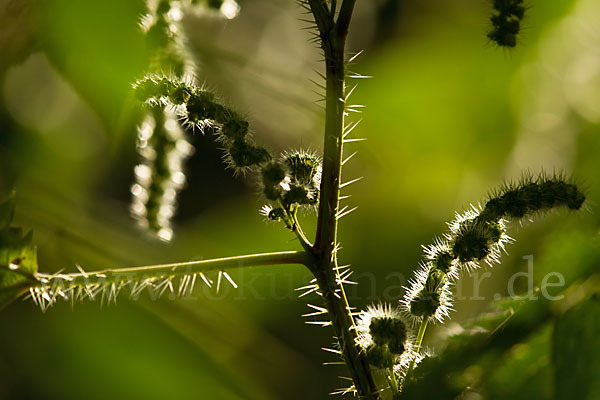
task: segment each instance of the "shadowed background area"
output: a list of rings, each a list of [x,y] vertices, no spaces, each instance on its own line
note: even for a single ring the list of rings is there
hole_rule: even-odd
[[[447,331],[487,309],[493,298],[510,294],[506,283],[514,272],[528,270],[524,256],[534,255],[534,283],[542,279],[535,266],[578,233],[585,236],[597,233],[600,168],[600,4],[595,0],[531,0],[518,46],[511,52],[496,48],[486,40],[492,4],[484,0],[359,0],[349,39],[349,52],[364,51],[350,68],[374,79],[349,80],[349,85],[358,84],[350,102],[367,105],[362,114],[350,114],[350,121],[363,120],[351,135],[369,140],[348,144],[346,154],[359,151],[342,171],[346,180],[362,176],[363,180],[344,189],[345,204],[360,207],[340,222],[341,262],[352,264],[357,285],[348,289],[349,302],[360,308],[379,300],[396,301],[403,295],[403,286],[422,256],[421,246],[443,232],[455,213],[484,200],[489,190],[521,175],[521,171],[562,170],[577,180],[588,193],[588,210],[575,213],[562,211],[528,224],[512,226],[510,234],[518,240],[489,277],[463,278],[451,324],[429,331],[426,344],[438,347]],[[145,6],[142,1],[0,0],[0,198],[17,189],[17,224],[34,229],[41,272],[76,271],[76,264],[87,270],[299,249],[299,243],[278,224],[266,223],[258,212],[263,203],[255,176],[233,177],[221,161],[222,152],[210,135],[189,135],[197,152],[186,162],[187,188],[181,192],[172,243],[166,244],[143,235],[129,215],[130,188],[137,159],[135,140],[140,112],[131,93],[131,83],[143,74],[150,54],[137,25]],[[14,303],[0,313],[0,398],[73,398],[326,399],[329,392],[345,385],[343,367],[321,365],[336,358],[320,348],[332,346],[331,330],[307,325],[300,315],[310,311],[306,304],[320,304],[315,294],[300,298],[294,289],[306,285],[312,275],[299,265],[231,271],[238,290],[224,283],[220,292],[199,286],[189,298],[130,301],[123,295],[117,305],[60,303],[43,314],[30,301]],[[288,0],[241,1],[239,17],[225,22],[202,14],[186,16],[183,22],[197,65],[197,78],[250,120],[255,141],[277,151],[302,148],[322,151],[323,118],[320,87],[321,53],[310,41],[301,7]],[[316,215],[302,215],[303,228],[312,238]],[[512,376],[498,377],[498,388],[511,386]],[[527,290],[527,278],[516,279],[516,290]],[[568,261],[552,265],[558,270],[570,268]]]

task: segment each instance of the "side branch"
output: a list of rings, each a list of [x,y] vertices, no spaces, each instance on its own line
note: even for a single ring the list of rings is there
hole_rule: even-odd
[[[344,0],[341,6],[336,25],[336,29],[338,37],[346,37],[348,32],[349,26],[353,12],[356,0]]]
[[[322,0],[307,0],[311,11],[315,19],[316,24],[320,32],[321,36],[327,35],[333,26],[333,19],[326,3]]]
[[[53,275],[37,274],[41,277],[61,279],[68,281],[71,286],[86,285],[90,283],[90,278],[102,278],[105,283],[119,282],[125,278],[129,280],[168,277],[172,277],[238,268],[275,265],[294,264],[306,265],[308,261],[307,253],[299,251],[288,251],[282,252],[266,253],[197,261],[134,267],[119,268],[69,274],[57,274]]]

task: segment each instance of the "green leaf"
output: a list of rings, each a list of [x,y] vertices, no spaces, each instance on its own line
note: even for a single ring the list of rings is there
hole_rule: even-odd
[[[567,399],[590,400],[600,399],[600,381],[597,376],[600,366],[600,323],[600,299],[596,296],[587,300],[580,305],[566,312],[555,324],[553,349],[555,362],[555,391],[557,400]]]
[[[34,276],[37,271],[37,254],[35,246],[32,243],[32,231],[25,233],[21,228],[11,227],[6,227],[0,231],[0,310],[26,292],[31,285],[36,282]]]
[[[552,385],[553,372],[551,354],[552,323],[548,323],[537,332],[533,334],[526,341],[516,344],[503,354],[500,360],[496,362],[495,369],[487,372],[483,383],[488,400],[498,399],[527,400],[534,398],[538,400],[553,398]]]
[[[8,197],[5,201],[0,204],[0,230],[2,230],[7,227],[8,227],[12,220],[14,215],[15,203],[15,192],[13,191]]]

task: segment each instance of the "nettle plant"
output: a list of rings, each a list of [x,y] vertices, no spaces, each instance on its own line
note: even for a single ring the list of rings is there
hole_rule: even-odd
[[[315,276],[301,293],[317,295],[319,302],[307,316],[312,324],[331,326],[336,344],[330,351],[339,356],[339,364],[345,364],[351,385],[335,393],[353,394],[362,399],[407,398],[419,392],[419,382],[432,383],[428,375],[435,377],[438,370],[425,362],[436,358],[421,346],[428,325],[447,322],[453,307],[453,286],[465,275],[485,265],[491,266],[498,263],[505,246],[514,240],[506,233],[509,226],[555,208],[579,210],[585,202],[585,195],[561,173],[524,174],[518,182],[506,184],[492,193],[482,205],[473,206],[449,223],[449,230],[424,248],[424,258],[409,283],[404,296],[395,303],[379,303],[359,312],[349,304],[344,287],[350,283],[351,268],[338,262],[340,245],[337,236],[339,220],[355,209],[340,205],[342,189],[357,180],[342,181],[342,168],[351,156],[344,159],[344,144],[360,139],[350,137],[358,123],[347,117],[360,108],[349,101],[356,86],[347,85],[348,79],[363,78],[347,69],[354,57],[346,57],[345,44],[356,0],[300,0],[299,4],[313,18],[314,36],[324,55],[325,125],[323,151],[321,155],[306,151],[290,151],[277,155],[252,141],[250,124],[244,116],[224,104],[214,93],[199,85],[193,76],[194,68],[179,21],[184,13],[199,7],[230,18],[234,18],[240,8],[233,0],[183,1],[156,0],[148,2],[148,13],[142,17],[140,26],[157,50],[145,74],[132,85],[143,109],[143,117],[138,129],[137,146],[141,162],[135,168],[131,212],[141,227],[165,242],[173,237],[171,219],[176,210],[177,193],[185,186],[184,162],[195,150],[188,140],[190,134],[212,135],[222,147],[224,163],[236,174],[256,174],[266,203],[260,212],[267,220],[280,222],[299,239],[300,250],[248,255],[209,260],[92,271],[48,274],[39,272],[31,233],[11,225],[16,196],[11,196],[0,208],[0,304],[4,306],[23,294],[45,310],[61,298],[74,303],[88,299],[108,303],[115,302],[119,294],[127,291],[133,300],[146,291],[153,299],[165,293],[180,295],[191,293],[196,283],[220,286],[223,278],[235,286],[227,269],[282,264],[302,264]],[[521,0],[494,0],[489,39],[504,47],[514,47],[525,10]],[[317,229],[313,236],[303,232],[298,219],[300,210],[314,210],[317,214]],[[216,274],[216,283],[208,277],[211,272]]]

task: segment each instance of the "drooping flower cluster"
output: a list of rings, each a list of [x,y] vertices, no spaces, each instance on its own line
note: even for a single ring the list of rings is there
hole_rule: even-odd
[[[182,170],[184,160],[192,154],[194,150],[193,146],[187,141],[183,131],[177,123],[169,109],[154,108],[146,114],[144,121],[138,127],[137,149],[142,161],[136,166],[135,171],[136,182],[130,187],[133,198],[131,206],[131,213],[141,226],[155,232],[158,238],[169,242],[173,233],[170,221],[175,211],[177,192],[184,186],[186,178]]]
[[[189,0],[170,1],[164,0],[147,0],[148,12],[141,18],[140,27],[146,36],[148,46],[153,50],[146,77],[135,84],[137,94],[145,106],[145,114],[138,128],[137,148],[141,161],[135,170],[136,180],[131,188],[132,198],[131,213],[138,223],[164,241],[169,241],[172,237],[171,219],[176,210],[178,193],[185,184],[184,163],[194,150],[182,128],[203,128],[214,123],[205,109],[208,104],[213,104],[213,111],[217,111],[212,94],[207,92],[197,93],[193,82],[194,64],[191,55],[187,52],[184,31],[180,23],[184,11],[207,12],[227,18],[234,18],[239,8],[235,0],[219,0],[215,1]],[[255,149],[249,148],[245,140],[233,140],[229,147],[229,160],[232,165],[243,165],[247,167],[257,155],[248,153]],[[221,130],[226,134],[244,136],[247,131],[248,123],[237,118],[221,118]],[[265,151],[258,150],[258,156],[265,158]],[[224,108],[231,117],[236,114]]]
[[[171,108],[176,112],[182,124],[186,127],[203,131],[206,127],[210,126],[214,132],[218,141],[223,144],[225,152],[225,161],[237,172],[243,172],[270,161],[272,157],[266,148],[254,145],[249,136],[249,123],[236,112],[218,102],[214,94],[199,87],[188,81],[163,75],[148,75],[134,83],[134,88],[139,99],[149,106],[158,105]]]
[[[424,259],[409,283],[399,308],[388,305],[371,306],[359,315],[357,327],[357,343],[371,365],[385,372],[394,399],[410,372],[425,356],[421,350],[421,342],[428,322],[444,322],[452,308],[452,285],[466,272],[470,272],[485,264],[491,266],[499,261],[504,246],[512,241],[505,231],[509,220],[521,220],[550,209],[563,206],[571,210],[579,210],[585,201],[585,196],[574,184],[569,182],[560,174],[549,175],[542,174],[536,177],[526,175],[516,184],[508,184],[492,194],[483,207],[473,207],[462,214],[457,214],[454,220],[449,223],[449,231],[429,246],[424,246]],[[410,332],[418,324],[419,332],[416,338]]]
[[[406,293],[401,303],[405,315],[417,324],[425,320],[442,322],[452,308],[451,284],[459,278],[461,273],[475,270],[483,263],[491,266],[499,261],[504,245],[513,241],[506,233],[507,220],[519,220],[556,207],[564,206],[572,210],[580,209],[585,200],[585,196],[574,184],[567,182],[563,176],[542,174],[538,177],[524,176],[518,184],[508,184],[492,195],[483,207],[473,207],[463,214],[457,214],[454,220],[449,223],[449,231],[441,238],[436,238],[433,245],[424,247],[425,259],[406,289]]]
[[[170,220],[176,208],[176,196],[186,180],[181,168],[184,159],[192,153],[193,148],[187,141],[183,128],[204,133],[208,131],[215,134],[215,140],[222,145],[224,152],[224,161],[236,174],[245,173],[253,169],[260,171],[262,191],[269,202],[260,212],[270,220],[282,220],[290,230],[299,230],[296,214],[299,209],[314,207],[318,204],[321,173],[321,160],[312,153],[301,151],[285,153],[278,159],[274,159],[266,148],[255,145],[251,138],[248,121],[235,111],[221,103],[212,92],[196,85],[192,77],[190,59],[185,50],[185,41],[179,21],[182,17],[182,10],[201,5],[216,9],[227,17],[237,4],[231,0],[207,1],[161,1],[149,3],[149,13],[142,18],[141,26],[151,43],[158,45],[149,73],[134,83],[135,96],[147,107],[147,116],[139,128],[138,147],[142,162],[136,169],[136,181],[132,187],[133,198],[132,213],[142,227],[150,228],[161,239],[169,241],[172,236]]]
[[[521,22],[525,13],[525,8],[523,5],[523,0],[493,0],[494,12],[490,19],[493,28],[486,36],[493,41],[499,46],[504,47],[515,47],[517,42],[517,36],[521,27]]]

